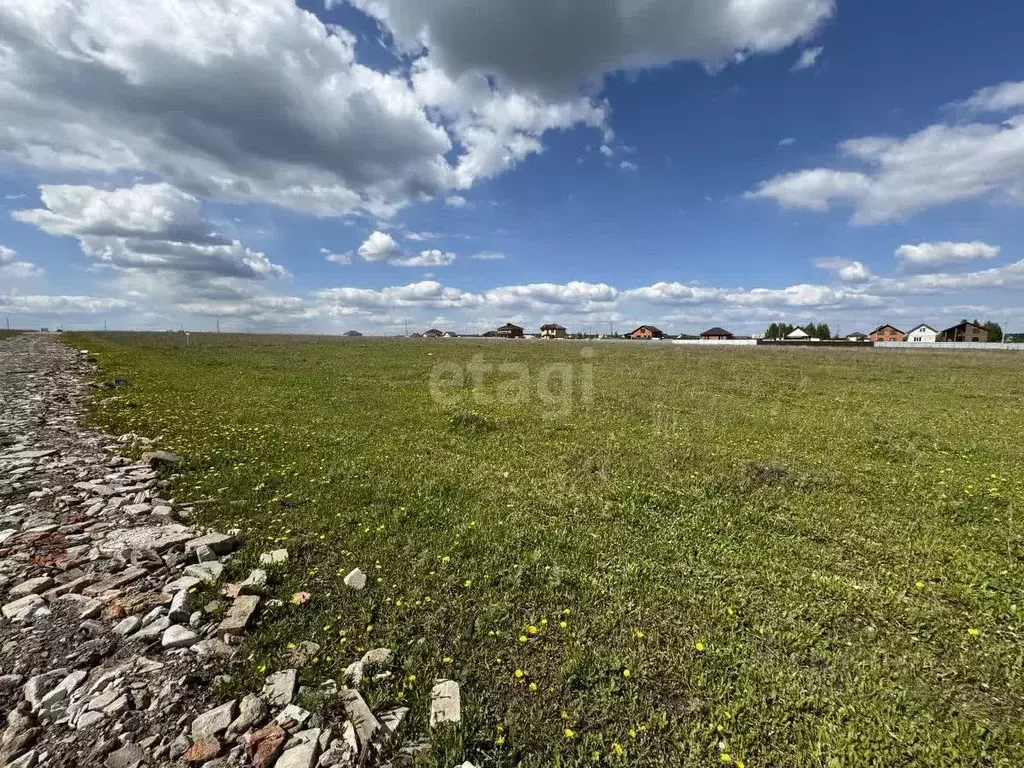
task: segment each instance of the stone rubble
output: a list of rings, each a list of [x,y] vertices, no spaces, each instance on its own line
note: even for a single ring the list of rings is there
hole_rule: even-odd
[[[240,544],[238,531],[203,532],[186,525],[194,510],[168,497],[173,471],[184,459],[134,434],[115,437],[79,425],[91,389],[119,390],[131,384],[121,378],[100,386],[82,383],[97,370],[89,351],[72,351],[51,334],[31,333],[0,342],[0,626],[0,712],[6,717],[0,740],[0,766],[56,768],[170,766],[320,768],[411,764],[431,749],[426,741],[400,743],[408,708],[381,706],[375,714],[357,690],[365,674],[373,680],[390,675],[396,657],[389,648],[372,649],[350,667],[342,686],[331,679],[318,684],[317,693],[338,696],[344,716],[332,723],[302,708],[297,668],[270,673],[262,692],[219,703],[213,686],[230,668],[245,633],[257,620],[269,578],[266,570],[254,569],[244,581],[223,588],[228,599],[193,605],[193,593],[218,583],[233,552]],[[454,681],[439,681],[432,693],[430,725],[460,722],[460,689]],[[321,647],[306,640],[295,647],[291,661],[299,669],[315,657]],[[287,564],[288,551],[281,549],[259,556],[264,567]],[[119,455],[130,443],[150,448],[138,462]],[[357,568],[344,579],[355,590],[366,586],[366,576]]]

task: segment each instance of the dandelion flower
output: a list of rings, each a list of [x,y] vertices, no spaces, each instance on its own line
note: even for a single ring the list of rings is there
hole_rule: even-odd
[[[697,652],[703,652],[707,649],[706,648],[703,642],[699,641],[695,643],[694,647]]]
[[[623,670],[623,677],[628,678],[629,678],[631,673],[629,669],[628,668]]]
[[[524,671],[521,669],[516,669],[514,673],[514,676],[518,679],[522,679],[525,675]]]
[[[916,589],[920,590],[924,589],[926,585],[923,581],[917,581],[915,585]]]
[[[727,753],[720,753],[720,761],[724,763],[732,763],[732,757]]]
[[[967,631],[969,635],[973,636],[971,637],[976,637],[980,635],[980,630],[979,630],[975,628],[969,628]]]
[[[524,635],[520,635],[519,638],[519,642],[523,643],[527,642],[528,638]]]
[[[444,657],[443,659],[443,663],[447,664],[451,664],[453,662],[453,658],[451,657]]]
[[[566,739],[570,739],[574,738],[576,734],[575,733],[572,729],[568,728],[567,727],[564,731],[564,735]]]
[[[625,753],[623,746],[617,742],[613,742],[612,748],[614,753],[617,757],[623,757]]]
[[[538,629],[535,625],[530,625],[527,629],[527,633],[530,635],[535,635],[538,633]]]
[[[566,621],[561,621],[559,624],[559,625],[562,629],[566,629],[568,625]]]
[[[536,692],[538,687],[536,683],[537,682],[531,682],[529,685],[529,690],[532,692]]]

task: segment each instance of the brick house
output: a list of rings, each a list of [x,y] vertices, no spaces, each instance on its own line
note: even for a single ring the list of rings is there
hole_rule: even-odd
[[[957,325],[942,331],[938,336],[937,340],[943,342],[988,342],[988,330],[984,327],[970,322],[964,321]]]
[[[726,340],[733,339],[734,335],[730,332],[720,327],[713,327],[706,330],[700,334],[700,340]]]
[[[906,334],[902,331],[890,324],[885,324],[877,328],[869,334],[870,340],[874,342],[901,342],[905,340]]]
[[[664,333],[659,329],[653,326],[647,325],[642,325],[635,329],[627,335],[628,338],[637,339],[660,339],[664,338]]]

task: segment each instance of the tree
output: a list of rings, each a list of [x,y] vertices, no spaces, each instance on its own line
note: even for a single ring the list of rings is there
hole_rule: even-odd
[[[984,325],[988,332],[987,341],[991,343],[1001,342],[1003,339],[1003,331],[1000,324],[994,321],[988,321],[984,323]]]
[[[766,339],[775,339],[779,338],[779,325],[773,321],[768,327],[765,333]]]
[[[831,334],[830,329],[827,323],[823,323],[818,326],[818,337],[824,340],[831,340]]]

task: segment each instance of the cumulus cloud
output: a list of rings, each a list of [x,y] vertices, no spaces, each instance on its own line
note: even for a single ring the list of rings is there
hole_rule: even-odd
[[[439,194],[451,185],[451,171],[444,156],[453,148],[444,128],[432,122],[403,76],[377,72],[355,61],[355,37],[339,26],[328,27],[290,0],[195,0],[185,3],[138,0],[127,15],[120,0],[70,0],[66,2],[6,3],[0,6],[0,43],[4,52],[4,82],[0,102],[5,119],[0,131],[0,150],[29,165],[73,170],[150,172],[195,195],[237,202],[262,201],[324,215],[363,209],[385,213],[409,201]]]
[[[798,71],[811,68],[815,65],[823,50],[822,46],[804,49],[797,60],[792,67],[792,71]]]
[[[26,280],[42,276],[43,272],[42,268],[31,262],[17,260],[17,251],[0,244],[0,278],[13,282]]]
[[[446,266],[451,264],[456,259],[456,255],[451,252],[446,252],[436,249],[424,250],[415,255],[408,255],[391,260],[391,263],[397,266],[414,267],[427,267]]]
[[[284,268],[271,262],[264,254],[246,248],[239,242],[216,234],[202,215],[197,198],[161,182],[107,190],[85,185],[44,185],[40,187],[43,208],[14,211],[12,215],[16,220],[36,226],[51,235],[77,238],[84,253],[101,264],[117,268],[191,275],[196,281],[214,276],[259,280],[288,275]]]
[[[619,166],[621,170],[626,171],[634,171],[638,170],[638,166],[636,163],[629,161],[622,161]]]
[[[835,257],[825,257],[813,260],[814,266],[832,272],[839,280],[849,283],[865,282],[873,276],[869,267],[858,261]]]
[[[701,0],[603,0],[597,4],[589,0],[494,0],[484,3],[449,2],[445,0],[353,0],[353,4],[380,20],[407,51],[427,48],[443,70],[456,78],[468,72],[480,72],[497,78],[505,85],[554,98],[566,98],[581,85],[612,72],[658,66],[680,60],[693,60],[717,67],[741,55],[775,52],[813,34],[835,11],[834,0],[752,0],[720,2]]]
[[[572,281],[565,284],[540,283],[496,288],[488,291],[484,295],[484,300],[488,306],[499,306],[505,308],[518,308],[575,307],[574,311],[587,312],[593,311],[599,307],[613,304],[618,296],[618,291],[609,285],[601,283],[597,284],[578,281]]]
[[[0,311],[7,312],[16,315],[25,315],[39,317],[45,317],[81,314],[90,315],[117,310],[125,310],[132,306],[130,302],[124,299],[73,295],[36,295],[0,294]]]
[[[417,254],[406,252],[390,234],[376,230],[359,247],[357,251],[360,257],[367,261],[374,262],[385,261],[393,266],[416,267],[425,267],[446,266],[450,264],[457,258],[453,252],[443,252],[436,249],[424,250]]]
[[[373,262],[383,261],[402,256],[404,253],[399,245],[392,236],[376,229],[359,247],[357,252],[362,259]]]
[[[1024,108],[1024,81],[1016,82],[1009,81],[998,85],[982,88],[965,101],[957,105],[971,111],[988,112],[998,112],[1009,111]]]
[[[446,198],[445,202],[448,206],[457,208],[461,208],[466,206],[467,200],[463,197],[459,195],[453,195]]]
[[[551,100],[532,93],[508,89],[479,71],[468,71],[454,77],[441,68],[430,55],[415,60],[411,72],[411,80],[416,96],[426,108],[443,116],[452,134],[461,148],[454,171],[456,186],[467,189],[475,180],[490,178],[513,167],[529,156],[543,151],[542,136],[548,131],[584,124],[600,130],[606,138],[611,135],[607,125],[608,105],[585,96],[574,95],[563,99]],[[467,201],[457,194],[446,199],[448,206],[463,207]]]
[[[975,122],[962,124],[937,123],[907,137],[863,137],[842,142],[839,150],[849,160],[866,166],[865,170],[842,170],[819,168],[782,174],[761,183],[745,195],[749,199],[771,199],[786,207],[825,211],[838,202],[853,206],[855,223],[872,224],[903,218],[923,210],[964,200],[994,198],[1020,203],[1024,202],[1024,113],[998,123]],[[1006,110],[1016,105],[1016,91],[1003,85],[995,91],[980,90],[968,102],[997,105]]]
[[[324,256],[327,261],[343,265],[348,265],[352,263],[352,252],[348,251],[339,253],[333,252],[326,248],[321,248],[320,251]]]
[[[932,271],[945,265],[968,262],[974,260],[995,258],[1000,254],[1000,248],[981,241],[959,242],[942,241],[940,242],[924,242],[917,244],[903,244],[896,249],[895,255],[903,269],[907,271]]]
[[[612,157],[614,155],[614,151],[611,147],[606,144],[602,144],[599,148],[599,153],[608,158]]]

